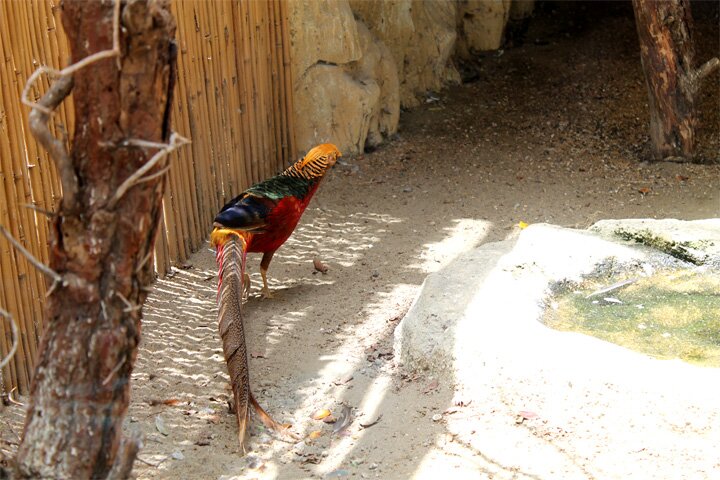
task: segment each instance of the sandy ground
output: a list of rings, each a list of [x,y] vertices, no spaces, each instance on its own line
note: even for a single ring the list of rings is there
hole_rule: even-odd
[[[281,478],[438,478],[542,478],[534,473],[495,459],[456,440],[438,415],[454,404],[456,392],[449,380],[401,370],[392,359],[392,330],[408,308],[426,275],[441,268],[463,251],[481,243],[506,238],[520,221],[584,228],[602,218],[708,218],[720,214],[720,165],[648,164],[646,95],[631,16],[624,7],[585,12],[587,24],[570,21],[565,3],[556,13],[547,8],[522,45],[481,58],[476,81],[431,96],[425,105],[402,115],[399,134],[385,146],[336,167],[313,200],[295,234],[277,253],[269,271],[276,299],[259,299],[259,258],[249,257],[254,289],[244,309],[253,388],[261,404],[280,421],[292,423],[294,432],[302,437],[319,431],[317,439],[290,444],[266,433],[254,420],[248,457],[238,453],[234,415],[228,413],[229,390],[215,316],[216,267],[212,253],[205,247],[171,277],[158,281],[144,311],[143,338],[132,385],[132,401],[125,427],[142,430],[146,439],[134,472],[141,479]],[[700,154],[707,160],[716,159],[720,146],[717,75],[712,76],[700,100]],[[312,412],[326,408],[339,417],[343,404],[352,407],[352,424],[337,434],[333,425],[311,419]],[[700,60],[717,51],[717,31],[700,24]],[[11,428],[8,415],[1,434],[7,442],[17,441]],[[330,267],[326,275],[313,271],[314,256]],[[583,466],[584,478],[600,478],[591,462]]]

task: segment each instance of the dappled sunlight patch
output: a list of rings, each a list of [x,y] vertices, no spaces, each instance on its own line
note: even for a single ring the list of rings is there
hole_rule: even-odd
[[[367,429],[361,429],[353,435],[342,436],[338,436],[338,439],[329,446],[327,458],[319,464],[315,471],[319,475],[327,475],[336,470],[344,463],[346,463],[350,452],[354,449],[355,444],[366,434]],[[357,410],[362,413],[364,417],[378,417],[380,406],[385,398],[391,385],[391,380],[389,376],[382,376],[374,379],[366,390],[361,403],[357,406]]]
[[[386,226],[404,221],[387,214],[360,212],[345,215],[335,210],[329,209],[314,209],[316,214],[311,221],[301,223],[282,249],[282,257],[284,262],[291,262],[304,263],[315,254],[319,255],[321,260],[326,263],[349,267],[353,266],[366,250],[373,248],[388,231]]]
[[[450,263],[458,255],[480,244],[486,237],[489,231],[493,226],[491,222],[484,220],[465,218],[453,220],[454,225],[442,228],[446,236],[440,241],[425,244],[420,256],[420,262],[412,265],[412,267],[420,269],[426,273],[430,273],[438,270]],[[419,236],[424,233],[418,232]]]
[[[291,393],[298,400],[290,407],[294,432],[304,439],[294,450],[288,451],[288,445],[281,443],[272,444],[272,450],[264,453],[263,458],[296,458],[294,451],[302,451],[302,445],[317,443],[322,444],[327,454],[317,459],[317,466],[312,469],[319,475],[328,474],[349,461],[349,456],[365,433],[358,425],[358,418],[367,419],[382,414],[380,405],[385,401],[392,382],[392,377],[382,373],[386,366],[368,361],[367,349],[372,338],[385,337],[392,333],[396,320],[402,316],[416,289],[414,285],[398,284],[390,292],[378,292],[359,315],[363,320],[340,319],[328,332],[328,343],[317,349],[320,353],[313,361],[315,369],[310,377]],[[335,432],[335,424],[325,425],[323,419],[313,420],[313,413],[327,409],[337,418],[344,409],[344,405],[353,406],[351,422],[346,430]],[[313,307],[308,307],[291,315],[297,320],[313,314]],[[273,396],[286,396],[276,388]]]

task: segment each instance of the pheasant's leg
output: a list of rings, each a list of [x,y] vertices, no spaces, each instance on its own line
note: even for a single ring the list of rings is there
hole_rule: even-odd
[[[245,271],[243,278],[243,291],[242,295],[244,300],[248,297],[250,291],[251,285],[250,277],[248,273],[246,272]]]
[[[275,252],[271,251],[272,252],[266,252],[264,253],[261,261],[260,270],[263,282],[263,298],[272,298],[273,296],[269,289],[267,281],[267,271],[272,258]]]

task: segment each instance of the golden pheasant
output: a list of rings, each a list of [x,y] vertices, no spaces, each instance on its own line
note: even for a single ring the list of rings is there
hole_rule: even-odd
[[[325,174],[342,154],[333,144],[322,144],[310,150],[305,157],[295,163],[280,174],[253,186],[225,205],[215,219],[211,242],[216,249],[216,258],[219,266],[218,311],[219,330],[223,343],[223,350],[232,387],[237,418],[239,442],[243,450],[249,416],[249,405],[252,404],[256,412],[265,425],[274,430],[284,432],[286,427],[276,422],[265,412],[252,395],[250,387],[247,352],[242,319],[242,295],[249,280],[245,272],[246,257],[248,252],[262,252],[261,270],[264,296],[269,297],[270,293],[267,283],[267,270],[274,252],[289,238]]]

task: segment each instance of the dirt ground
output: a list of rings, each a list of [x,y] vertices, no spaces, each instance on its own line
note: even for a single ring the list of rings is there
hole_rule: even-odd
[[[300,442],[287,442],[270,435],[254,419],[248,456],[239,455],[234,415],[228,412],[229,387],[216,323],[214,254],[206,247],[170,278],[158,281],[145,308],[142,345],[132,382],[132,400],[125,428],[141,430],[146,437],[134,473],[141,479],[279,478],[432,478],[450,474],[454,478],[541,478],[466,447],[447,431],[440,414],[459,400],[451,380],[405,371],[392,360],[393,330],[410,305],[426,275],[448,264],[457,254],[480,243],[505,239],[520,221],[584,228],[603,218],[709,218],[720,214],[720,122],[717,73],[707,80],[700,102],[699,152],[708,164],[648,163],[646,94],[631,11],[625,3],[591,7],[570,3],[542,7],[521,45],[481,57],[474,81],[428,96],[425,106],[403,113],[398,136],[373,153],[346,159],[330,173],[291,239],[277,252],[269,271],[275,299],[259,299],[259,259],[251,255],[249,265],[254,287],[245,309],[248,348],[251,354],[251,380],[257,399],[278,420],[294,424],[292,430],[301,437],[320,435]],[[698,28],[699,61],[718,54],[716,16],[712,11]],[[346,429],[333,434],[334,425],[310,418],[314,411],[327,408],[340,417],[343,404],[352,407],[352,421]],[[330,268],[326,275],[313,271],[315,256]],[[5,422],[2,438],[17,441]],[[589,458],[585,478],[596,478]]]

